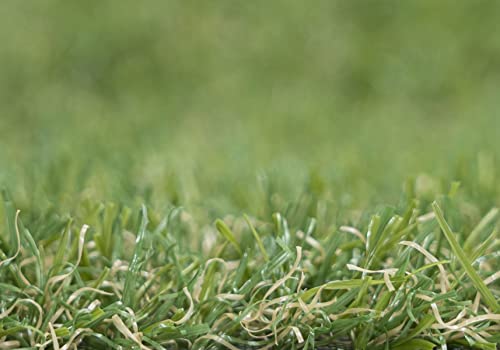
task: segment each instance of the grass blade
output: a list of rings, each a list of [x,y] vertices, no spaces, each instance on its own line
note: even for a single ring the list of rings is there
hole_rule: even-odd
[[[450,227],[446,221],[442,210],[435,200],[432,205],[437,220],[454,253],[462,266],[470,278],[476,289],[480,292],[484,299],[486,304],[491,308],[493,312],[499,312],[500,307],[493,294],[484,283],[480,276],[474,269],[467,256],[457,241]]]
[[[475,241],[477,241],[480,235],[487,226],[496,219],[499,212],[499,208],[493,208],[483,217],[479,223],[473,230],[467,238],[464,243],[464,251],[470,253],[473,248],[475,244],[480,243]]]
[[[124,304],[132,307],[135,303],[134,293],[136,293],[136,289],[141,268],[144,263],[146,252],[145,253],[146,228],[148,224],[148,220],[147,211],[145,206],[143,206],[141,212],[142,213],[140,226],[136,241],[133,257],[127,272],[124,287],[123,296],[123,300]]]
[[[258,245],[259,249],[264,257],[265,261],[269,261],[269,257],[266,251],[259,234],[251,223],[249,217],[246,215],[244,215],[245,220],[250,228],[251,231]]]
[[[240,247],[236,240],[234,235],[228,227],[222,220],[218,219],[215,224],[217,229],[226,240],[230,242],[240,255],[242,255],[242,252]]]

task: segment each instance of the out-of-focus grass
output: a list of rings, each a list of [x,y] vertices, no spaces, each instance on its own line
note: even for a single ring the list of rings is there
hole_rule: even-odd
[[[0,3],[0,179],[5,187],[0,236],[0,341],[8,347],[83,343],[95,348],[188,346],[211,348],[228,341],[235,346],[311,347],[331,343],[358,347],[429,348],[449,342],[493,348],[498,339],[498,242],[496,208],[500,204],[498,172],[500,118],[498,108],[500,37],[496,35],[500,13],[499,2],[433,1],[205,2],[179,1],[6,1]],[[423,257],[421,246],[437,258]],[[432,215],[435,208],[443,235]],[[465,331],[452,328],[465,322]]]
[[[174,173],[183,182],[202,181],[196,189],[189,182],[189,199],[212,197],[255,182],[255,174],[260,171],[277,173],[287,185],[284,194],[301,184],[312,170],[360,201],[370,198],[393,200],[400,189],[393,183],[402,183],[407,176],[422,172],[459,178],[464,166],[482,150],[497,156],[499,123],[496,86],[499,77],[500,41],[495,31],[500,7],[495,3],[409,1],[399,5],[391,1],[371,2],[319,2],[313,5],[295,1],[214,3],[203,4],[177,1],[152,1],[146,5],[132,1],[71,3],[65,2],[5,1],[0,6],[0,73],[0,123],[2,174],[10,174],[9,182],[23,183],[26,172],[65,168],[80,174],[77,188],[96,187],[101,194],[122,196],[123,191],[143,194],[149,185],[163,201]]]

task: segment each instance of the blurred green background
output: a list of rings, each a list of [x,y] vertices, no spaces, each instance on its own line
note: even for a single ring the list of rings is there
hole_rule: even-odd
[[[4,1],[0,3],[0,178],[27,207],[46,201],[61,206],[83,196],[127,202],[137,200],[207,208],[215,215],[243,210],[257,213],[259,193],[265,190],[287,202],[306,192],[342,202],[346,206],[362,208],[370,203],[395,202],[407,177],[417,178],[421,187],[447,186],[452,179],[481,185],[475,192],[499,193],[495,170],[500,148],[499,87],[500,75],[499,1],[206,1]],[[494,194],[486,204],[499,200]]]

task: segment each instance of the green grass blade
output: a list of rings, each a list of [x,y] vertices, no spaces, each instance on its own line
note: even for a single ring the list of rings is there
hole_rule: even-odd
[[[244,217],[258,245],[259,249],[264,257],[265,261],[269,261],[269,257],[263,244],[259,234],[251,223],[249,218],[245,213]]]
[[[146,230],[148,223],[147,209],[143,205],[141,212],[141,221],[138,234],[136,239],[134,253],[126,275],[123,294],[123,301],[125,305],[132,306],[134,305],[136,301],[134,296],[138,283],[138,279],[140,272],[145,260],[146,251]]]
[[[402,346],[406,344],[408,344],[409,341],[417,336],[422,332],[431,326],[435,321],[435,319],[433,315],[427,314],[421,319],[416,327],[408,334],[402,339],[399,340],[392,345],[396,347],[401,345]]]
[[[226,240],[230,242],[240,255],[242,255],[242,252],[240,247],[236,240],[234,235],[229,228],[222,220],[218,219],[217,219],[215,223],[217,229]]]
[[[499,212],[499,208],[493,208],[484,216],[475,228],[474,228],[465,241],[463,250],[469,254],[475,245],[476,246],[479,242],[477,242],[479,237],[486,227],[491,223],[497,218]]]
[[[491,308],[493,312],[499,312],[500,307],[495,297],[485,284],[479,275],[472,266],[472,265],[467,256],[457,241],[450,227],[446,221],[443,213],[437,202],[435,200],[432,205],[437,220],[445,236],[458,260],[470,278],[476,289],[480,292],[484,299],[486,304]]]
[[[66,225],[59,241],[58,248],[53,262],[52,275],[56,275],[62,268],[64,263],[64,258],[68,251],[68,244],[70,239],[71,231],[71,226],[73,220],[69,219]]]
[[[26,240],[28,244],[28,248],[31,252],[31,253],[36,259],[36,267],[35,272],[38,284],[43,289],[45,285],[45,276],[43,270],[43,265],[41,257],[40,252],[37,245],[30,232],[27,228],[24,228],[23,232]]]
[[[398,345],[391,347],[391,350],[432,350],[436,348],[436,344],[433,343],[429,341],[422,339],[413,339]]]

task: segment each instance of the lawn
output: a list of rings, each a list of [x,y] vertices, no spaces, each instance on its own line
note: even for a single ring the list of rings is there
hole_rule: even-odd
[[[496,349],[500,339],[500,211],[500,114],[498,106],[500,36],[496,35],[500,14],[498,2],[432,1],[206,2],[176,1],[45,2],[7,0],[0,4],[0,296],[0,349],[471,349]]]

